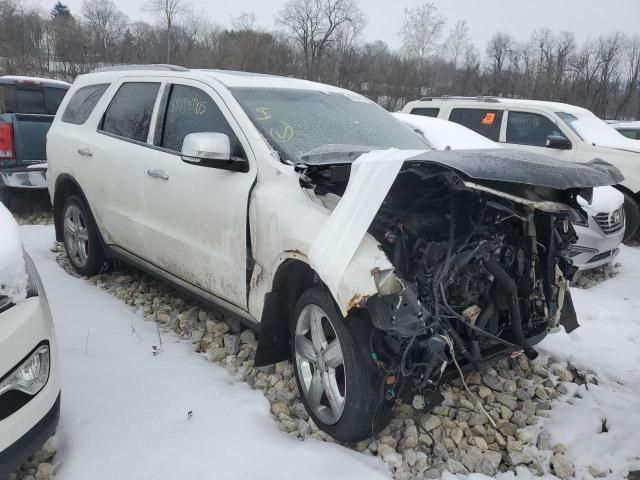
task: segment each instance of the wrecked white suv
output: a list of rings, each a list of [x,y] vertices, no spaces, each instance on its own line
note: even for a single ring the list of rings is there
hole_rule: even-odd
[[[49,187],[54,209],[56,232],[77,271],[88,276],[99,272],[110,258],[129,262],[260,327],[255,366],[291,359],[304,405],[318,426],[338,440],[349,442],[365,438],[388,423],[392,406],[401,399],[429,409],[442,400],[437,387],[460,368],[481,368],[498,359],[521,352],[534,358],[534,345],[562,323],[568,331],[578,326],[565,279],[572,272],[567,250],[576,237],[570,221],[584,217],[576,196],[589,196],[593,187],[620,183],[620,172],[605,164],[583,165],[540,158],[532,153],[502,150],[430,151],[424,139],[367,98],[339,88],[295,79],[236,72],[193,70],[170,66],[131,66],[99,71],[78,77],[65,99],[48,134]]]

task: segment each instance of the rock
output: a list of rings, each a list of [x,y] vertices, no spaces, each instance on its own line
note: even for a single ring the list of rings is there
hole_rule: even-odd
[[[385,444],[383,444],[378,447],[378,455],[382,457],[385,462],[390,464],[397,468],[399,466],[402,464],[402,456],[396,452],[393,448]]]
[[[551,460],[551,464],[554,474],[562,480],[567,480],[574,476],[575,471],[574,467],[571,462],[569,462],[563,454],[555,454]]]
[[[519,388],[514,392],[517,399],[521,401],[524,401],[531,400],[531,396],[529,394],[526,390],[522,388]]]
[[[600,469],[594,466],[589,466],[588,469],[590,474],[595,478],[603,478],[607,476],[607,472]],[[640,471],[638,471],[636,477],[631,475],[635,472],[630,472],[628,478],[630,480],[640,480]]]
[[[542,400],[546,400],[550,397],[549,396],[546,390],[543,386],[538,386],[535,391],[535,393],[536,397]]]
[[[419,436],[419,444],[425,445],[427,447],[431,447],[433,444],[433,440],[431,436],[429,434],[425,433],[421,433]]]
[[[523,451],[523,447],[522,442],[518,441],[507,441],[507,451],[510,452],[514,451],[521,452]]]
[[[473,442],[477,448],[478,448],[483,451],[489,450],[488,449],[488,445],[486,441],[483,437],[478,436],[474,436],[476,437],[473,437]]]
[[[498,425],[498,430],[500,433],[506,437],[512,436],[512,437],[516,435],[517,429],[517,427],[513,424],[509,422],[505,421]]]
[[[553,372],[561,381],[566,382],[571,382],[574,380],[574,376],[572,372],[566,369],[560,368],[558,368],[553,370]]]
[[[40,463],[37,468],[35,475],[35,480],[48,480],[52,478],[53,474],[53,466],[49,463]]]
[[[480,386],[478,389],[478,396],[483,399],[484,399],[490,395],[491,394],[491,390],[488,388],[484,386]]]
[[[518,405],[516,400],[512,395],[506,394],[497,394],[496,397],[496,401],[508,408],[508,409],[512,411],[516,410]]]
[[[444,443],[442,443],[438,442],[434,444],[432,453],[434,457],[439,458],[443,460],[447,460],[449,458],[449,454],[447,449],[444,445]]]
[[[227,348],[222,347],[211,347],[206,352],[208,360],[212,362],[218,363],[225,359],[228,354]]]
[[[442,476],[445,467],[443,464],[439,464],[433,466],[424,472],[423,475],[425,479],[440,479]]]
[[[224,338],[224,345],[228,350],[231,355],[237,355],[240,350],[241,343],[239,335],[230,334],[226,334],[223,338]]]
[[[454,441],[456,445],[460,445],[460,443],[463,439],[464,435],[463,431],[459,428],[454,428],[451,432],[450,438]]]
[[[500,406],[501,417],[506,420],[510,420],[513,415],[513,413],[510,409],[503,405]]]
[[[541,431],[537,439],[536,445],[539,450],[551,450],[551,437],[548,431],[544,430],[542,431]]]
[[[566,449],[565,445],[561,443],[556,443],[552,448],[553,453],[556,454],[564,454],[566,453]]]
[[[521,428],[525,427],[527,424],[528,417],[525,413],[519,410],[516,410],[513,414],[511,421],[513,423],[517,426]]]
[[[492,390],[499,392],[503,392],[503,388],[500,380],[497,376],[493,375],[483,375],[482,378],[483,383]]]
[[[468,385],[481,385],[482,381],[480,373],[476,371],[470,374],[465,377],[465,380]]]
[[[430,411],[435,415],[437,415],[448,416],[450,408],[451,407],[440,405],[439,405],[435,407]]]
[[[256,337],[254,332],[250,329],[245,329],[240,335],[240,340],[242,344],[255,344],[256,342]]]
[[[469,426],[474,427],[474,426],[483,425],[487,423],[488,421],[486,416],[482,413],[475,413],[477,414],[472,414],[469,420],[468,421]]]
[[[413,467],[417,462],[417,454],[415,450],[411,448],[405,451],[403,456],[405,461],[409,467]]]
[[[441,427],[441,421],[439,417],[431,415],[427,415],[429,416],[422,417],[420,424],[423,430],[430,432],[436,428]]]
[[[288,406],[285,404],[281,402],[276,402],[271,405],[271,411],[273,415],[278,416],[282,413],[288,416],[290,415],[290,411]]]
[[[532,459],[530,455],[524,452],[520,452],[515,450],[508,453],[508,459],[510,464],[514,466],[522,464],[528,464],[532,462]]]
[[[460,462],[456,460],[450,458],[446,463],[445,465],[445,469],[449,472],[453,474],[468,474],[469,472],[465,466]]]
[[[54,446],[55,441],[53,437],[50,437],[39,450],[35,453],[33,458],[36,463],[42,463],[49,462],[54,457],[56,453],[56,449]]]

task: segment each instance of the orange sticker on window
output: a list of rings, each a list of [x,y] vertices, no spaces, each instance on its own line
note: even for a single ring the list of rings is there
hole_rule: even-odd
[[[496,114],[492,112],[487,112],[481,122],[483,126],[484,125],[488,126],[492,125],[495,119]]]

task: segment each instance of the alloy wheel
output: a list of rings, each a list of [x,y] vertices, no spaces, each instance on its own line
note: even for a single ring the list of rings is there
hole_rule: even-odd
[[[302,385],[303,394],[308,404],[320,421],[328,425],[333,425],[339,421],[343,413],[345,404],[346,378],[343,353],[336,332],[324,310],[317,305],[309,304],[302,309],[296,323],[295,340],[295,358],[298,375]]]
[[[65,212],[63,222],[65,243],[69,257],[74,264],[79,267],[83,267],[88,263],[89,249],[89,236],[86,222],[79,207],[73,204],[68,206]]]

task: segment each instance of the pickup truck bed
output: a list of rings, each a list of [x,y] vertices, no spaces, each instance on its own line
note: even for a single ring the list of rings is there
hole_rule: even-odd
[[[46,188],[46,136],[59,105],[69,87],[68,83],[30,77],[0,77],[0,202],[8,203],[13,188]]]

